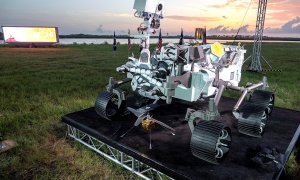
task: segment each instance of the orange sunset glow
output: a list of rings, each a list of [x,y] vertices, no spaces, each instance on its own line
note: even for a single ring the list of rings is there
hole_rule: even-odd
[[[26,2],[21,0],[4,0],[0,8],[0,25],[5,26],[55,26],[59,27],[62,34],[82,33],[91,34],[112,34],[114,30],[118,34],[126,34],[129,28],[133,33],[142,21],[133,16],[134,12],[133,8],[134,0],[114,0],[110,1],[100,0],[81,1],[79,0],[68,0],[59,2],[59,6],[52,2],[43,2],[35,0],[27,0]],[[181,1],[183,0],[162,0],[165,5],[165,9],[164,18],[161,23],[162,32],[176,35],[180,33],[180,29],[183,28],[185,34],[193,34],[196,27],[206,27],[209,35],[216,34],[235,34],[238,28],[241,27],[240,33],[252,35],[255,28],[256,19],[258,4],[259,0],[205,0],[201,1],[195,0]],[[270,0],[268,1],[265,25],[265,34],[271,36],[300,37],[300,0]]]

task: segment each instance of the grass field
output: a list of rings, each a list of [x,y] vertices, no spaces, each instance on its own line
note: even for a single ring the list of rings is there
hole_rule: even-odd
[[[59,121],[63,115],[92,106],[98,93],[103,90],[109,77],[123,78],[123,76],[115,72],[116,67],[126,62],[128,53],[126,45],[119,46],[117,52],[112,52],[112,45],[70,45],[56,48],[37,48],[33,49],[15,48],[4,46],[0,47],[0,131],[6,139],[13,139],[18,143],[18,147],[0,155],[0,179],[123,179],[135,179],[136,177],[105,160],[81,145],[66,138],[66,125]],[[300,43],[263,43],[263,54],[276,70],[281,68],[282,72],[267,72],[270,88],[276,91],[276,106],[293,109],[300,110],[299,90],[300,86]],[[241,84],[244,84],[248,81],[255,82],[261,80],[263,74],[244,72]],[[300,169],[295,160],[295,156],[299,155],[299,151],[294,151],[293,157],[290,161],[288,171],[293,175]],[[246,57],[251,53],[252,45],[246,44],[245,48],[249,50]],[[232,93],[226,94],[232,96],[238,96]],[[138,47],[134,46],[136,55]]]

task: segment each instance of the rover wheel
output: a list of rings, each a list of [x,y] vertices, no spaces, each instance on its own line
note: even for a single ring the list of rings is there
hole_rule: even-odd
[[[240,110],[241,115],[239,119],[238,120],[238,130],[240,133],[255,137],[261,137],[263,134],[265,130],[266,125],[269,118],[268,110],[267,105],[263,105],[254,103],[246,103]]]
[[[108,120],[114,120],[119,116],[121,115],[122,111],[122,104],[119,108],[118,104],[119,98],[117,95],[117,94],[105,91],[101,93],[100,93],[97,98],[95,104],[95,110],[98,115]]]
[[[274,94],[272,94],[269,99],[269,102],[267,108],[267,114],[270,115],[271,115],[271,114],[273,110],[275,99],[275,98]]]
[[[261,117],[260,126],[260,134],[264,134],[263,133],[265,129],[265,128],[268,118],[269,114],[268,116],[268,111],[266,108]]]
[[[195,127],[194,131],[192,133],[191,141],[190,145],[192,154],[198,158],[210,163],[214,164],[218,164],[222,161],[223,161],[229,151],[231,142],[231,133],[230,128],[226,126],[222,123],[217,121],[205,121],[201,120]]]
[[[275,96],[274,93],[266,91],[260,90],[255,90],[251,96],[249,100],[249,102],[254,103],[257,105],[267,106],[266,107],[267,111],[267,115],[271,115],[271,114],[273,110],[275,100]]]
[[[273,110],[275,97],[273,93],[261,90],[255,90],[249,99],[249,101],[244,104],[241,108],[240,111],[241,115],[239,119],[238,120],[238,130],[240,133],[255,137],[261,137],[264,133],[267,122]]]

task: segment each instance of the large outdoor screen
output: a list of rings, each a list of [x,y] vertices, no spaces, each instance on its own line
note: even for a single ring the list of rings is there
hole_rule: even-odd
[[[2,28],[4,36],[4,41],[7,43],[58,43],[58,28],[56,27],[9,27],[5,27],[3,26]]]

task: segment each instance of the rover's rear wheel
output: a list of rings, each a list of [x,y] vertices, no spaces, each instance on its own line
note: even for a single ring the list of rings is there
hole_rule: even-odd
[[[275,97],[273,93],[271,92],[264,91],[260,90],[255,90],[250,98],[248,102],[247,102],[241,107],[240,111],[241,115],[238,120],[238,130],[240,133],[255,137],[261,137],[264,133],[267,122],[273,110]]]
[[[121,106],[118,105],[119,99],[118,95],[114,93],[105,91],[101,93],[100,93],[97,98],[95,104],[95,110],[98,115],[108,120],[114,120],[119,116],[122,114],[123,104],[124,104],[123,102]]]
[[[266,106],[267,112],[266,110],[267,115],[271,115],[271,114],[273,110],[275,100],[275,96],[274,93],[266,91],[260,90],[255,90],[251,96],[249,100],[249,102],[250,102],[254,103],[258,105],[262,105]]]

